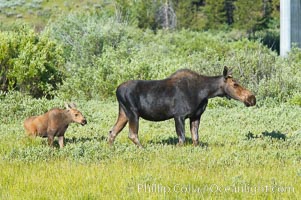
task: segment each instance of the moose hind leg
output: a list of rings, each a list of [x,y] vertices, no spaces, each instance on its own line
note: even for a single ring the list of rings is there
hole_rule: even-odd
[[[125,126],[127,124],[128,120],[124,111],[120,106],[119,108],[119,113],[117,121],[110,131],[109,132],[108,142],[111,146],[112,145],[114,141],[117,136],[122,130]]]
[[[132,142],[138,146],[138,147],[143,148],[138,138],[139,121],[139,118],[138,117],[134,117],[134,118],[129,120],[129,138]]]

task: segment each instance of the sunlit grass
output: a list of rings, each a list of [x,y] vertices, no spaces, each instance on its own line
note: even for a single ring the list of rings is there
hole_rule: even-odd
[[[182,147],[176,147],[177,140],[173,120],[156,123],[141,120],[139,136],[144,149],[137,149],[127,137],[128,127],[124,129],[116,139],[114,147],[110,148],[107,144],[106,139],[108,131],[115,122],[117,115],[117,103],[94,101],[78,102],[78,106],[88,120],[88,124],[82,127],[72,123],[66,133],[66,145],[64,149],[59,149],[57,143],[54,149],[48,147],[45,138],[29,138],[25,136],[22,126],[23,115],[19,120],[0,126],[0,152],[1,156],[0,169],[0,199],[158,199],[166,198],[171,199],[199,199],[203,198],[210,199],[295,199],[301,195],[300,189],[301,181],[301,129],[298,122],[301,121],[301,108],[282,104],[273,108],[262,107],[246,108],[238,104],[232,108],[216,107],[208,109],[203,115],[200,130],[201,145],[197,147],[192,146],[187,121],[186,126],[187,143]]]

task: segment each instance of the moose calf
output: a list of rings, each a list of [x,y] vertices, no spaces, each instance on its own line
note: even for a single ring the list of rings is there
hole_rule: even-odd
[[[24,127],[28,135],[46,137],[48,137],[48,142],[49,146],[53,146],[53,141],[55,136],[57,135],[60,148],[64,147],[64,135],[70,123],[75,122],[80,124],[84,126],[87,122],[81,112],[77,110],[75,104],[69,104],[65,103],[66,109],[61,109],[55,108],[50,110],[43,115],[35,116],[30,117],[24,121]]]

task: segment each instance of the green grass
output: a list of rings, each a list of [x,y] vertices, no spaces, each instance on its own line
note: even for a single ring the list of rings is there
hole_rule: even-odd
[[[182,147],[176,147],[177,140],[173,120],[156,123],[141,120],[139,135],[144,149],[137,149],[127,137],[128,126],[120,134],[117,138],[113,148],[108,147],[106,140],[108,131],[115,122],[117,115],[117,103],[94,101],[77,103],[88,120],[88,124],[83,127],[72,123],[66,133],[66,145],[64,149],[58,149],[58,143],[53,150],[47,146],[46,138],[29,138],[25,136],[22,126],[23,116],[5,124],[1,124],[0,131],[0,199],[163,199],[290,199],[297,199],[301,194],[301,152],[300,148],[301,140],[301,111],[300,107],[289,106],[284,104],[277,107],[264,107],[246,108],[239,104],[231,108],[214,106],[206,111],[203,116],[200,129],[200,138],[202,145],[198,147],[192,147],[188,125],[186,125],[187,143]]]
[[[113,5],[111,1],[88,0],[58,0],[54,1],[46,0],[16,0],[12,1],[4,0],[0,0],[0,20],[3,24],[7,25],[15,23],[16,21],[20,22],[24,22],[34,26],[39,30],[43,28],[47,23],[49,19],[57,17],[61,14],[66,13],[72,11],[78,11],[85,12],[89,10],[97,9],[101,11],[105,6],[109,9],[113,9]]]

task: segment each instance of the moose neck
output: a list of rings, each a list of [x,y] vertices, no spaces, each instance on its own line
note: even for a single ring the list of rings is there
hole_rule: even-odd
[[[207,91],[207,94],[208,98],[221,97],[225,96],[225,93],[223,88],[224,82],[224,77],[222,76],[214,76],[210,77],[206,77],[202,80],[204,85],[205,85],[205,91]]]
[[[63,120],[63,123],[67,125],[73,122],[72,117],[70,113],[70,111],[66,110],[64,110],[64,116],[62,120]]]

